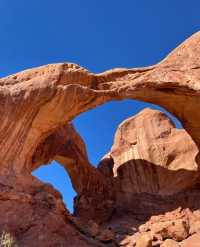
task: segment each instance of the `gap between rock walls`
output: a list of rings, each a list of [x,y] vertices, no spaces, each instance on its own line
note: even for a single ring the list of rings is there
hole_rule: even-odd
[[[144,102],[133,100],[124,100],[120,102],[110,102],[82,114],[76,118],[73,122],[75,127],[79,133],[83,138],[85,142],[89,160],[92,165],[97,166],[100,161],[103,157],[110,149],[113,143],[115,133],[119,125],[127,118],[134,116],[145,108],[157,109],[165,113],[172,121],[177,128],[182,128],[180,121],[170,113],[160,106]],[[45,183],[50,183],[57,190],[61,193],[64,202],[68,210],[73,214],[73,202],[74,198],[77,194],[73,187],[69,176],[65,169],[61,165],[55,161],[53,161],[49,164],[43,165],[31,173]],[[115,112],[114,109],[119,108],[119,111]]]

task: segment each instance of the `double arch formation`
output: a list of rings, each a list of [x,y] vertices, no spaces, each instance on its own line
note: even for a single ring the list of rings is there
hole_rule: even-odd
[[[79,114],[111,100],[136,99],[160,105],[177,117],[181,122],[183,126],[198,146],[200,146],[200,115],[199,111],[200,103],[200,32],[192,36],[167,56],[164,60],[157,64],[149,67],[128,69],[123,68],[110,70],[100,74],[94,74],[75,64],[65,63],[53,64],[31,69],[0,79],[0,157],[1,163],[0,176],[4,181],[6,173],[6,181],[12,183],[14,173],[17,180],[25,181],[27,177],[31,176],[31,172],[43,164],[55,159],[63,164],[72,179],[72,183],[77,192],[81,193],[89,188],[95,193],[99,190],[106,190],[109,183],[102,176],[88,161],[84,144],[69,122]],[[80,178],[77,180],[77,173]]]

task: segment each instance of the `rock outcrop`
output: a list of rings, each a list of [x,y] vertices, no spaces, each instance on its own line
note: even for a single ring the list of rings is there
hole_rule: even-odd
[[[115,135],[114,143],[108,156],[113,160],[113,166],[112,171],[113,175],[116,179],[120,179],[120,187],[123,193],[139,193],[144,192],[161,195],[170,195],[189,187],[196,182],[196,179],[198,175],[199,164],[195,159],[198,153],[198,150],[195,144],[187,133],[182,129],[176,129],[174,125],[168,117],[163,113],[156,110],[146,109],[135,116],[124,121],[119,127]]]
[[[183,191],[196,185],[199,178],[199,164],[196,158],[198,152],[198,148],[186,131],[182,129],[176,129],[174,125],[168,117],[163,113],[157,110],[145,109],[137,115],[126,120],[120,125],[116,132],[114,143],[109,154],[104,157],[100,163],[98,168],[106,177],[110,176],[115,193],[117,209],[124,210],[131,210],[136,213],[139,208],[143,209],[143,213],[153,210],[152,205],[148,205],[147,199],[142,202],[142,195],[147,197],[145,193],[151,197],[155,195],[160,198],[159,203],[156,199],[154,206],[156,210],[166,210],[167,204],[164,198],[172,198],[175,193],[178,196],[175,202],[168,204],[169,207],[175,207],[175,203],[181,203],[178,199],[181,194],[179,192]],[[138,193],[140,196],[137,201]],[[143,206],[135,206],[138,204]],[[150,199],[152,204],[153,200]]]
[[[199,234],[198,219],[197,215],[200,209],[199,176],[200,116],[198,112],[200,101],[200,33],[196,33],[177,48],[162,61],[151,67],[131,69],[115,69],[99,74],[94,74],[75,64],[64,63],[48,65],[28,70],[0,79],[0,201],[0,214],[1,218],[0,231],[5,236],[5,231],[11,233],[19,246],[41,247],[60,246],[125,246],[138,245],[137,238],[144,242],[148,235],[148,245],[166,244],[165,238],[172,239],[177,242],[186,241],[195,241],[199,236],[189,237],[194,234]],[[84,142],[69,122],[79,114],[110,100],[137,99],[160,105],[176,116],[181,122],[185,130],[177,130],[166,116],[162,113],[148,109],[138,115],[123,122],[117,131],[114,143],[110,153],[101,161],[98,168],[94,168],[88,160]],[[74,188],[78,194],[75,200],[75,216],[70,215],[63,203],[60,195],[52,186],[44,184],[31,175],[32,171],[43,164],[48,163],[52,160],[56,160],[63,165],[69,174]],[[154,214],[158,215],[158,225],[150,226],[152,221],[147,219]],[[178,207],[182,207],[178,214],[184,214],[181,219],[173,213]],[[139,227],[140,223],[145,223],[146,231],[140,232]],[[168,214],[173,215],[173,220],[169,220]],[[190,210],[190,216],[184,212]],[[196,227],[190,223],[193,219]],[[177,228],[177,235],[172,234]]]
[[[105,223],[105,227],[112,228],[119,239],[120,246],[168,246],[185,240],[191,235],[199,233],[200,192],[199,187],[199,164],[196,158],[198,151],[197,146],[185,130],[176,128],[169,118],[163,113],[157,110],[152,110],[148,108],[121,123],[116,132],[113,145],[110,152],[102,159],[98,167],[101,172],[112,181],[113,194],[115,210],[112,215],[111,219]],[[167,239],[172,241],[164,241]]]

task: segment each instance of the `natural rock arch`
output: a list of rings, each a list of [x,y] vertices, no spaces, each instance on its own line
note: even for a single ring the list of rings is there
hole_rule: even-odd
[[[151,67],[134,69],[116,69],[96,75],[74,64],[54,64],[27,70],[5,78],[0,79],[0,84],[1,108],[0,106],[1,138],[0,144],[1,150],[0,155],[2,167],[11,166],[16,172],[21,173],[31,170],[32,157],[37,146],[48,136],[57,129],[64,125],[80,113],[108,101],[115,99],[137,99],[157,104],[165,108],[176,116],[182,123],[184,127],[199,146],[200,142],[199,132],[200,124],[200,116],[198,113],[198,108],[200,104],[199,94],[200,84],[200,33],[197,33],[187,40],[161,62]]]
[[[28,70],[0,79],[0,132],[1,136],[0,145],[1,151],[0,153],[1,165],[0,173],[5,174],[13,173],[17,176],[27,175],[43,162],[41,153],[41,161],[37,160],[37,165],[34,160],[34,155],[42,144],[47,143],[51,140],[51,145],[58,146],[61,141],[54,137],[58,136],[63,133],[61,129],[71,120],[80,113],[111,100],[132,99],[142,100],[162,106],[172,113],[182,122],[183,126],[188,132],[196,143],[200,146],[199,128],[200,130],[200,117],[198,110],[200,103],[199,93],[200,87],[200,33],[196,33],[176,49],[160,63],[151,67],[131,69],[115,69],[99,74],[93,74],[75,64],[54,64]],[[87,172],[84,170],[83,174],[87,177],[86,173],[96,173],[96,170],[90,166],[89,162],[84,160],[82,163],[87,164]],[[79,193],[84,186],[79,182],[76,189]],[[48,159],[53,158],[51,153],[48,149]],[[72,171],[67,167],[69,174]],[[102,185],[102,179],[98,182]],[[80,169],[84,166],[80,165]]]
[[[28,70],[0,79],[0,158],[1,162],[0,175],[1,196],[5,201],[10,200],[36,203],[44,202],[53,210],[53,204],[62,216],[62,220],[66,219],[66,214],[60,198],[53,189],[42,184],[31,176],[31,171],[42,164],[54,159],[60,162],[67,170],[72,180],[73,186],[80,196],[83,193],[89,196],[94,203],[95,215],[99,214],[99,219],[107,219],[113,209],[113,195],[109,179],[98,170],[91,166],[87,158],[83,141],[69,123],[77,115],[96,106],[112,100],[137,99],[160,105],[177,117],[199,147],[200,143],[200,115],[198,111],[200,104],[200,33],[196,33],[176,49],[161,62],[151,67],[131,69],[115,69],[99,74],[93,74],[75,64],[63,63],[44,66]],[[16,202],[19,218],[24,217],[23,213]],[[101,207],[103,211],[98,207],[98,202],[105,203]],[[54,195],[53,199],[48,197],[49,191]],[[5,186],[10,193],[3,193]],[[92,195],[98,195],[92,199]],[[51,232],[55,232],[54,226]],[[12,225],[13,219],[10,219]]]

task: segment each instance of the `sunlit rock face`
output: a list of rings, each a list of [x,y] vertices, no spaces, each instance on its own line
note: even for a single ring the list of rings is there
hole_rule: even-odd
[[[194,142],[184,129],[176,129],[168,117],[160,111],[148,109],[145,109],[135,116],[124,121],[118,128],[115,135],[114,143],[111,149],[110,156],[114,162],[112,170],[115,181],[120,184],[120,190],[124,193],[139,193],[144,192],[161,195],[171,195],[194,185],[198,176],[198,164],[196,160],[198,150]]]
[[[162,61],[150,67],[127,69],[116,69],[99,74],[94,74],[75,64],[64,63],[48,65],[28,70],[0,79],[0,158],[1,162],[0,171],[0,231],[9,232],[20,246],[41,246],[45,247],[56,246],[96,246],[109,245],[138,246],[136,235],[138,235],[138,241],[148,240],[148,245],[164,244],[165,238],[171,238],[175,241],[184,241],[188,236],[199,232],[199,172],[200,118],[199,110],[200,100],[200,33],[196,33],[177,48]],[[163,113],[147,109],[122,123],[117,130],[113,146],[110,152],[100,163],[98,168],[94,168],[88,160],[84,142],[69,122],[79,114],[111,100],[119,100],[128,98],[141,100],[160,105],[176,116],[181,122],[185,130],[177,130],[170,121]],[[69,173],[74,188],[78,194],[75,200],[75,216],[70,215],[64,205],[60,194],[51,186],[43,183],[31,175],[32,171],[42,165],[56,159]],[[143,231],[151,231],[151,236],[143,236],[138,227],[143,221],[155,214],[160,216],[158,222],[162,220],[168,221],[168,216],[178,218],[184,214],[184,223],[179,221],[167,223],[167,237],[163,232],[163,225],[159,226],[160,231],[156,232],[154,227]],[[176,237],[172,234],[174,225],[179,229],[181,237]],[[195,221],[196,228],[191,229],[191,220]],[[178,207],[184,208],[174,213]]]
[[[127,211],[140,215],[150,215],[152,211],[154,214],[168,211],[181,205],[191,205],[191,201],[184,199],[184,193],[188,193],[187,190],[196,187],[199,179],[199,174],[198,149],[195,143],[184,129],[177,129],[168,117],[163,113],[157,110],[147,108],[121,123],[116,132],[113,145],[110,152],[101,160],[98,168],[105,176],[110,178],[114,192],[116,211],[120,212]]]
[[[110,220],[105,223],[106,227],[111,228],[118,235],[121,246],[169,246],[165,244],[175,244],[179,246],[178,242],[187,243],[186,238],[189,242],[198,239],[200,220],[200,205],[199,174],[198,147],[195,143],[184,129],[177,129],[169,118],[169,117],[160,111],[147,108],[134,116],[122,122],[117,129],[115,134],[113,146],[108,154],[104,156],[99,164],[98,168],[106,177],[110,177],[112,184],[111,188],[113,192],[115,200],[114,205],[115,209]],[[188,237],[194,234],[194,238]],[[171,241],[164,241],[168,239]]]

